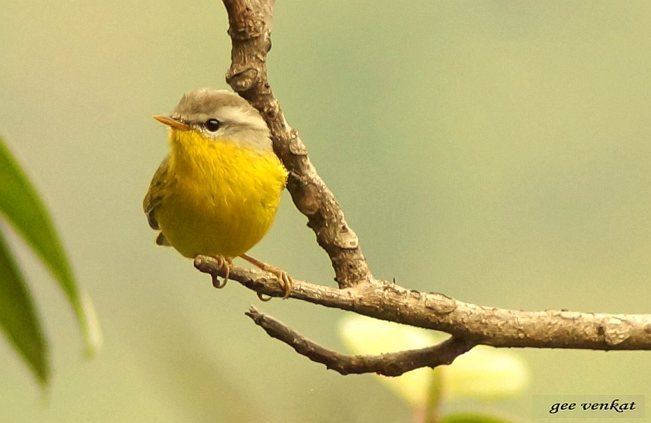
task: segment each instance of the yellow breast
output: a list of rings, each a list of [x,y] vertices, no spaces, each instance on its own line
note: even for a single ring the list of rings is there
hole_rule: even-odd
[[[272,151],[258,151],[229,140],[207,140],[196,132],[186,131],[174,135],[169,162],[169,181],[164,189],[163,198],[155,216],[161,230],[171,245],[186,257],[194,257],[199,254],[235,257],[247,251],[263,237],[272,224],[286,180],[287,172]]]

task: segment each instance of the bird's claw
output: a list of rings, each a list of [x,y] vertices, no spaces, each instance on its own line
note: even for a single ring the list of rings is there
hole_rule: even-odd
[[[232,259],[221,256],[215,256],[213,257],[216,262],[217,267],[226,274],[220,282],[218,275],[215,273],[211,273],[212,283],[215,288],[220,289],[224,288],[228,282],[230,273],[232,266]]]
[[[284,271],[276,267],[258,260],[246,254],[242,254],[240,257],[262,270],[272,274],[278,279],[283,294],[282,298],[285,299],[289,297],[292,291],[293,279]],[[262,301],[269,301],[272,297],[264,294],[257,293],[258,298]]]
[[[292,290],[293,280],[290,275],[286,272],[280,269],[276,268],[272,266],[268,266],[264,270],[274,275],[278,280],[280,285],[283,292],[282,298],[285,299],[289,297]],[[258,291],[257,295],[260,300],[266,302],[272,299],[272,297],[259,292]]]
[[[260,301],[266,302],[270,301],[273,297],[269,296],[266,296],[265,294],[258,292],[256,292],[256,294]]]
[[[279,281],[279,283],[283,292],[283,300],[289,297],[292,290],[293,280],[288,273],[280,269],[271,266],[266,270],[273,274]]]

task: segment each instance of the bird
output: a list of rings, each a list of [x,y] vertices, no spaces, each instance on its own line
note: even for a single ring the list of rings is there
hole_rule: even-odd
[[[245,254],[263,238],[272,225],[287,181],[288,172],[273,150],[268,126],[257,110],[235,92],[210,88],[198,88],[185,93],[170,115],[154,115],[155,119],[168,127],[169,152],[155,173],[142,204],[150,227],[158,232],[155,244],[174,247],[183,256],[193,259],[200,255],[213,257],[225,275],[222,287],[228,279],[235,258],[239,257],[278,278],[285,298],[289,296],[293,280],[285,271]]]

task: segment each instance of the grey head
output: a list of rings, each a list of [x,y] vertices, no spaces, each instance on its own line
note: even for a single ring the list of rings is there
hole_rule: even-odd
[[[200,131],[207,137],[224,142],[234,142],[241,145],[271,151],[271,142],[269,136],[269,129],[257,110],[237,94],[227,90],[220,90],[209,88],[200,88],[185,93],[169,117],[187,125],[194,130]]]

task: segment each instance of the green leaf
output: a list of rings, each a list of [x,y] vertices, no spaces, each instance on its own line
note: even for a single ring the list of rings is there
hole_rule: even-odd
[[[43,334],[31,297],[20,272],[0,231],[0,326],[27,363],[41,384],[46,384],[49,377],[49,369],[46,343]]]
[[[53,274],[72,306],[81,327],[88,353],[92,355],[100,348],[102,340],[101,333],[90,298],[77,285],[72,273],[69,263],[53,225],[43,204],[28,179],[14,159],[0,137],[0,210],[15,229],[19,233],[41,258]]]
[[[507,420],[500,417],[497,417],[484,414],[470,413],[457,413],[444,416],[440,423],[513,423],[509,420]]]

